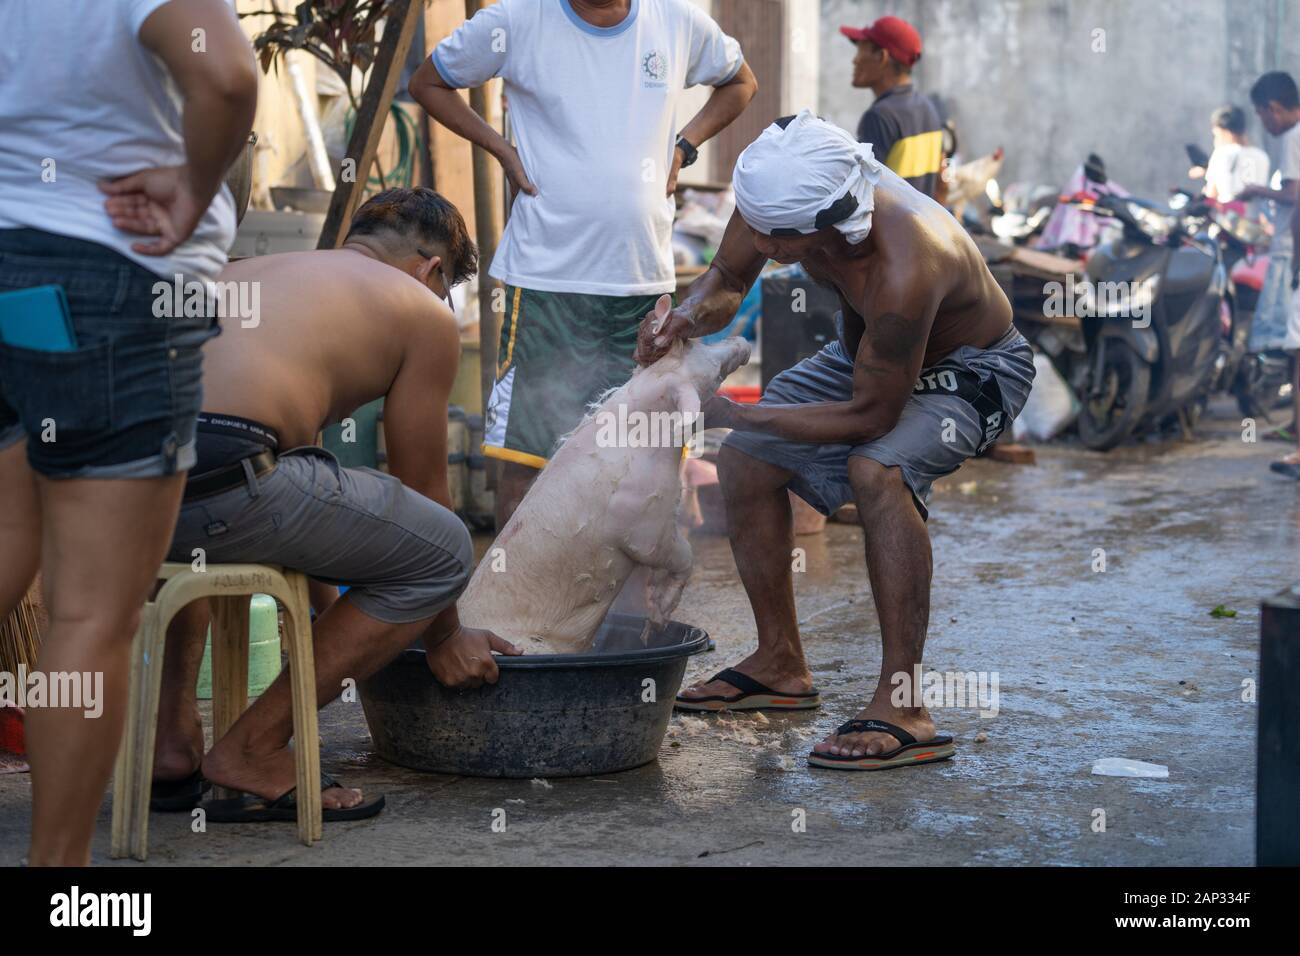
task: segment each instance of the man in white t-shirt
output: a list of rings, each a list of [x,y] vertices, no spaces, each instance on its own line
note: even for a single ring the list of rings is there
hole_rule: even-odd
[[[1265,74],[1258,79],[1250,91],[1252,103],[1267,133],[1281,138],[1281,156],[1279,162],[1280,185],[1277,189],[1261,186],[1247,186],[1238,197],[1242,199],[1270,199],[1276,206],[1274,238],[1269,251],[1269,264],[1251,332],[1249,347],[1252,352],[1281,348],[1291,352],[1294,396],[1297,417],[1292,429],[1300,433],[1300,371],[1300,316],[1294,311],[1299,297],[1292,292],[1295,281],[1295,247],[1291,221],[1300,197],[1300,93],[1294,80],[1288,73],[1278,71]],[[1300,449],[1271,465],[1272,470],[1300,480],[1300,453]]]
[[[736,119],[758,88],[736,42],[689,0],[501,0],[483,9],[442,42],[411,79],[410,93],[437,121],[496,156],[516,192],[508,223],[488,273],[506,284],[496,383],[486,413],[484,453],[503,462],[497,493],[497,526],[502,528],[559,439],[580,421],[590,401],[630,377],[639,324],[659,296],[676,288],[671,243],[675,185],[680,168],[693,162],[700,145]],[[517,149],[481,119],[455,91],[477,85],[502,76]],[[684,126],[678,112],[684,89],[700,83],[715,87],[705,106]]]
[[[195,463],[195,425],[200,405],[202,344],[217,332],[212,315],[194,315],[158,289],[217,277],[235,230],[234,202],[223,178],[247,140],[256,106],[256,60],[227,0],[15,0],[0,5],[0,289],[28,337],[44,318],[60,335],[0,343],[0,616],[10,615],[40,568],[50,619],[40,656],[41,670],[97,678],[85,708],[59,704],[30,708],[25,718],[32,777],[31,865],[87,865],[100,801],[121,739],[132,636],[172,537],[186,472]],[[58,286],[43,311],[30,305],[40,286]]]
[[[1246,133],[1246,115],[1240,108],[1235,106],[1224,106],[1214,111],[1212,118],[1212,132],[1214,148],[1204,169],[1191,171],[1194,179],[1203,174],[1205,181],[1204,195],[1222,204],[1236,201],[1244,188],[1250,185],[1264,185],[1268,181],[1270,166],[1268,155],[1260,148],[1249,145]]]

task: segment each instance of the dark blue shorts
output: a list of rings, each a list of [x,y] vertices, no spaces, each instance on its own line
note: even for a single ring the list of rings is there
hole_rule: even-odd
[[[36,472],[52,478],[139,478],[166,475],[189,469],[194,463],[195,418],[201,406],[201,346],[219,330],[212,316],[155,317],[156,283],[173,283],[98,244],[29,229],[0,229],[0,293],[47,284],[64,287],[78,345],[74,351],[41,351],[0,344],[0,450],[26,438],[28,462]]]

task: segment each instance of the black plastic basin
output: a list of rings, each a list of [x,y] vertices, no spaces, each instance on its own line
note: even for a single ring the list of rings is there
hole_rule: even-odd
[[[597,652],[577,655],[531,655],[497,658],[500,674],[498,684],[464,691],[443,688],[430,673],[422,649],[412,648],[360,685],[360,697],[378,755],[391,762],[415,770],[477,776],[526,778],[601,774],[640,766],[656,759],[689,656],[706,649],[709,637],[703,630],[674,621],[641,641],[647,626],[643,618],[609,615],[596,644]]]

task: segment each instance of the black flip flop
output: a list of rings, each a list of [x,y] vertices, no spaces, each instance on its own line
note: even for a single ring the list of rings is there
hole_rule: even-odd
[[[1290,477],[1294,479],[1300,480],[1300,464],[1281,461],[1273,461],[1269,466],[1271,471]]]
[[[688,712],[701,712],[765,710],[784,711],[815,709],[821,704],[819,691],[815,688],[808,692],[790,693],[777,691],[734,669],[728,668],[715,675],[706,683],[721,680],[739,689],[739,693],[734,695],[715,695],[697,698],[685,698],[679,695],[675,699],[675,709]]]
[[[881,754],[860,756],[824,754],[810,752],[807,759],[811,766],[840,770],[863,771],[881,770],[946,760],[954,755],[955,749],[951,736],[937,736],[929,741],[919,742],[905,730],[887,721],[855,719],[840,726],[836,731],[837,735],[866,732],[878,732],[887,733],[897,738],[901,746]]]
[[[251,823],[295,821],[297,817],[296,787],[274,800],[243,792],[234,797],[204,802],[201,806],[208,822],[223,823]],[[323,809],[323,822],[339,822],[366,819],[378,815],[385,807],[385,797],[381,795],[350,808]],[[344,786],[322,771],[320,777],[322,790]]]
[[[201,770],[197,769],[189,776],[179,780],[154,780],[151,785],[150,809],[155,812],[183,812],[193,810],[202,800],[204,795],[211,787],[211,783],[203,777]]]

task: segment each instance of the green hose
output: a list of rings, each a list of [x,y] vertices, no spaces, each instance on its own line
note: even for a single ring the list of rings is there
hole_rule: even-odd
[[[415,161],[418,149],[422,147],[420,130],[413,118],[395,102],[390,107],[389,113],[395,119],[398,148],[398,159],[391,169],[383,171],[383,179],[378,176],[368,176],[367,189],[371,191],[397,186],[410,187],[414,179]],[[350,109],[345,122],[346,139],[350,142],[355,123],[356,113]]]

